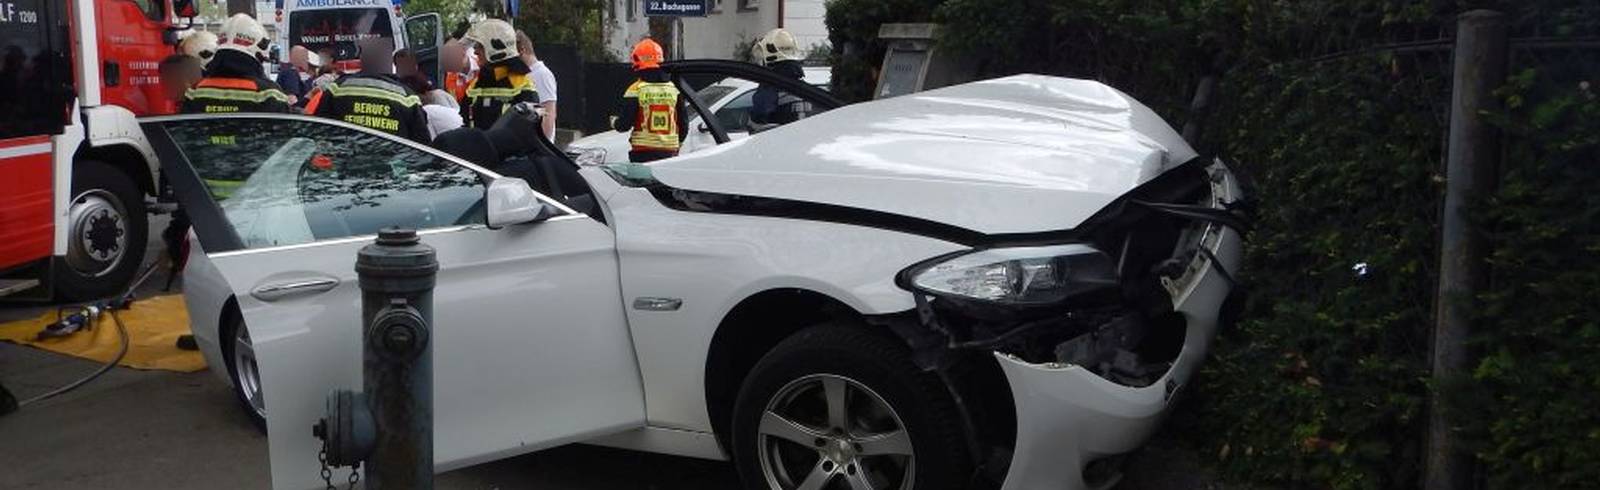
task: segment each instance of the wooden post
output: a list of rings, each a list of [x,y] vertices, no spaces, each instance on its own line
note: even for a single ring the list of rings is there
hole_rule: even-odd
[[[1472,489],[1474,459],[1460,439],[1458,420],[1442,410],[1439,388],[1470,375],[1472,357],[1467,348],[1476,296],[1486,283],[1488,242],[1483,232],[1466,215],[1469,204],[1494,192],[1500,145],[1498,132],[1482,114],[1500,106],[1493,92],[1504,84],[1508,68],[1508,30],[1505,15],[1495,11],[1475,10],[1459,15],[1454,52],[1454,72],[1446,171],[1446,187],[1442,217],[1441,254],[1435,331],[1433,336],[1432,377],[1436,388],[1431,400],[1424,488],[1431,490]]]

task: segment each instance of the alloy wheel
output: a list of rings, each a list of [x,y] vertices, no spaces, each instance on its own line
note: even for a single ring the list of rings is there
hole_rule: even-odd
[[[258,417],[265,417],[264,395],[261,387],[260,378],[252,342],[247,328],[242,325],[235,329],[233,352],[233,359],[235,367],[235,385]]]
[[[847,377],[828,374],[813,374],[789,382],[772,397],[762,415],[758,431],[758,458],[768,487],[775,490],[910,490],[914,484],[915,459],[911,439],[899,415],[881,396],[860,382]]]

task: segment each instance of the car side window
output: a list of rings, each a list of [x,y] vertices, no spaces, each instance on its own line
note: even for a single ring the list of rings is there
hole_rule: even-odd
[[[246,249],[293,245],[376,234],[379,229],[392,226],[422,229],[486,223],[484,180],[480,174],[453,161],[413,147],[388,136],[310,120],[271,118],[213,118],[167,122],[165,127]]]
[[[754,90],[749,90],[740,94],[715,112],[718,120],[727,131],[734,132],[747,131],[751,123],[750,112],[752,105]]]

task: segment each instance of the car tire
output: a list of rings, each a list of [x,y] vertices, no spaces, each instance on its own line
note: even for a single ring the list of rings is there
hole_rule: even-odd
[[[250,340],[249,331],[240,314],[235,310],[230,309],[225,315],[219,331],[219,339],[222,355],[228,374],[232,390],[241,410],[259,431],[266,433],[265,409],[257,366],[254,360],[253,345]],[[241,356],[240,346],[250,349]]]
[[[735,406],[731,444],[735,463],[746,488],[776,490],[861,488],[862,483],[875,489],[912,490],[940,490],[964,488],[971,477],[971,463],[956,406],[938,378],[915,367],[903,342],[862,324],[831,323],[809,327],[784,340],[757,363],[744,383]]]
[[[104,298],[123,292],[142,264],[147,244],[148,221],[143,194],[128,173],[114,166],[95,160],[77,162],[73,167],[71,199],[66,222],[68,241],[67,255],[59,258],[53,272],[53,287],[58,297],[70,301],[88,301]]]

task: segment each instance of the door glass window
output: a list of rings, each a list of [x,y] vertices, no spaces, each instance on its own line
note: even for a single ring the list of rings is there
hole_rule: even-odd
[[[726,131],[733,132],[748,131],[751,122],[750,115],[754,90],[744,91],[715,112],[718,120]]]
[[[306,10],[296,11],[289,15],[287,36],[289,46],[303,46],[314,52],[319,52],[325,49],[335,53],[333,61],[353,60],[358,57],[357,41],[374,38],[394,39],[394,34],[391,19],[392,11],[386,8],[359,9],[355,8],[340,8],[338,9]]]
[[[133,0],[140,10],[149,20],[160,21],[165,19],[165,0]]]
[[[168,131],[246,248],[273,247],[376,234],[379,229],[392,226],[421,229],[486,223],[484,181],[477,172],[387,136],[314,121],[271,118],[210,119],[168,122]]]
[[[53,0],[20,0],[0,3],[0,7],[10,8],[10,13],[0,13],[9,16],[9,20],[0,24],[0,67],[0,115],[0,139],[17,137],[60,133],[68,111],[67,101],[60,94],[64,93],[63,84],[70,80],[70,62],[65,51],[67,44],[61,41],[62,26],[57,16],[60,6],[52,6]]]

